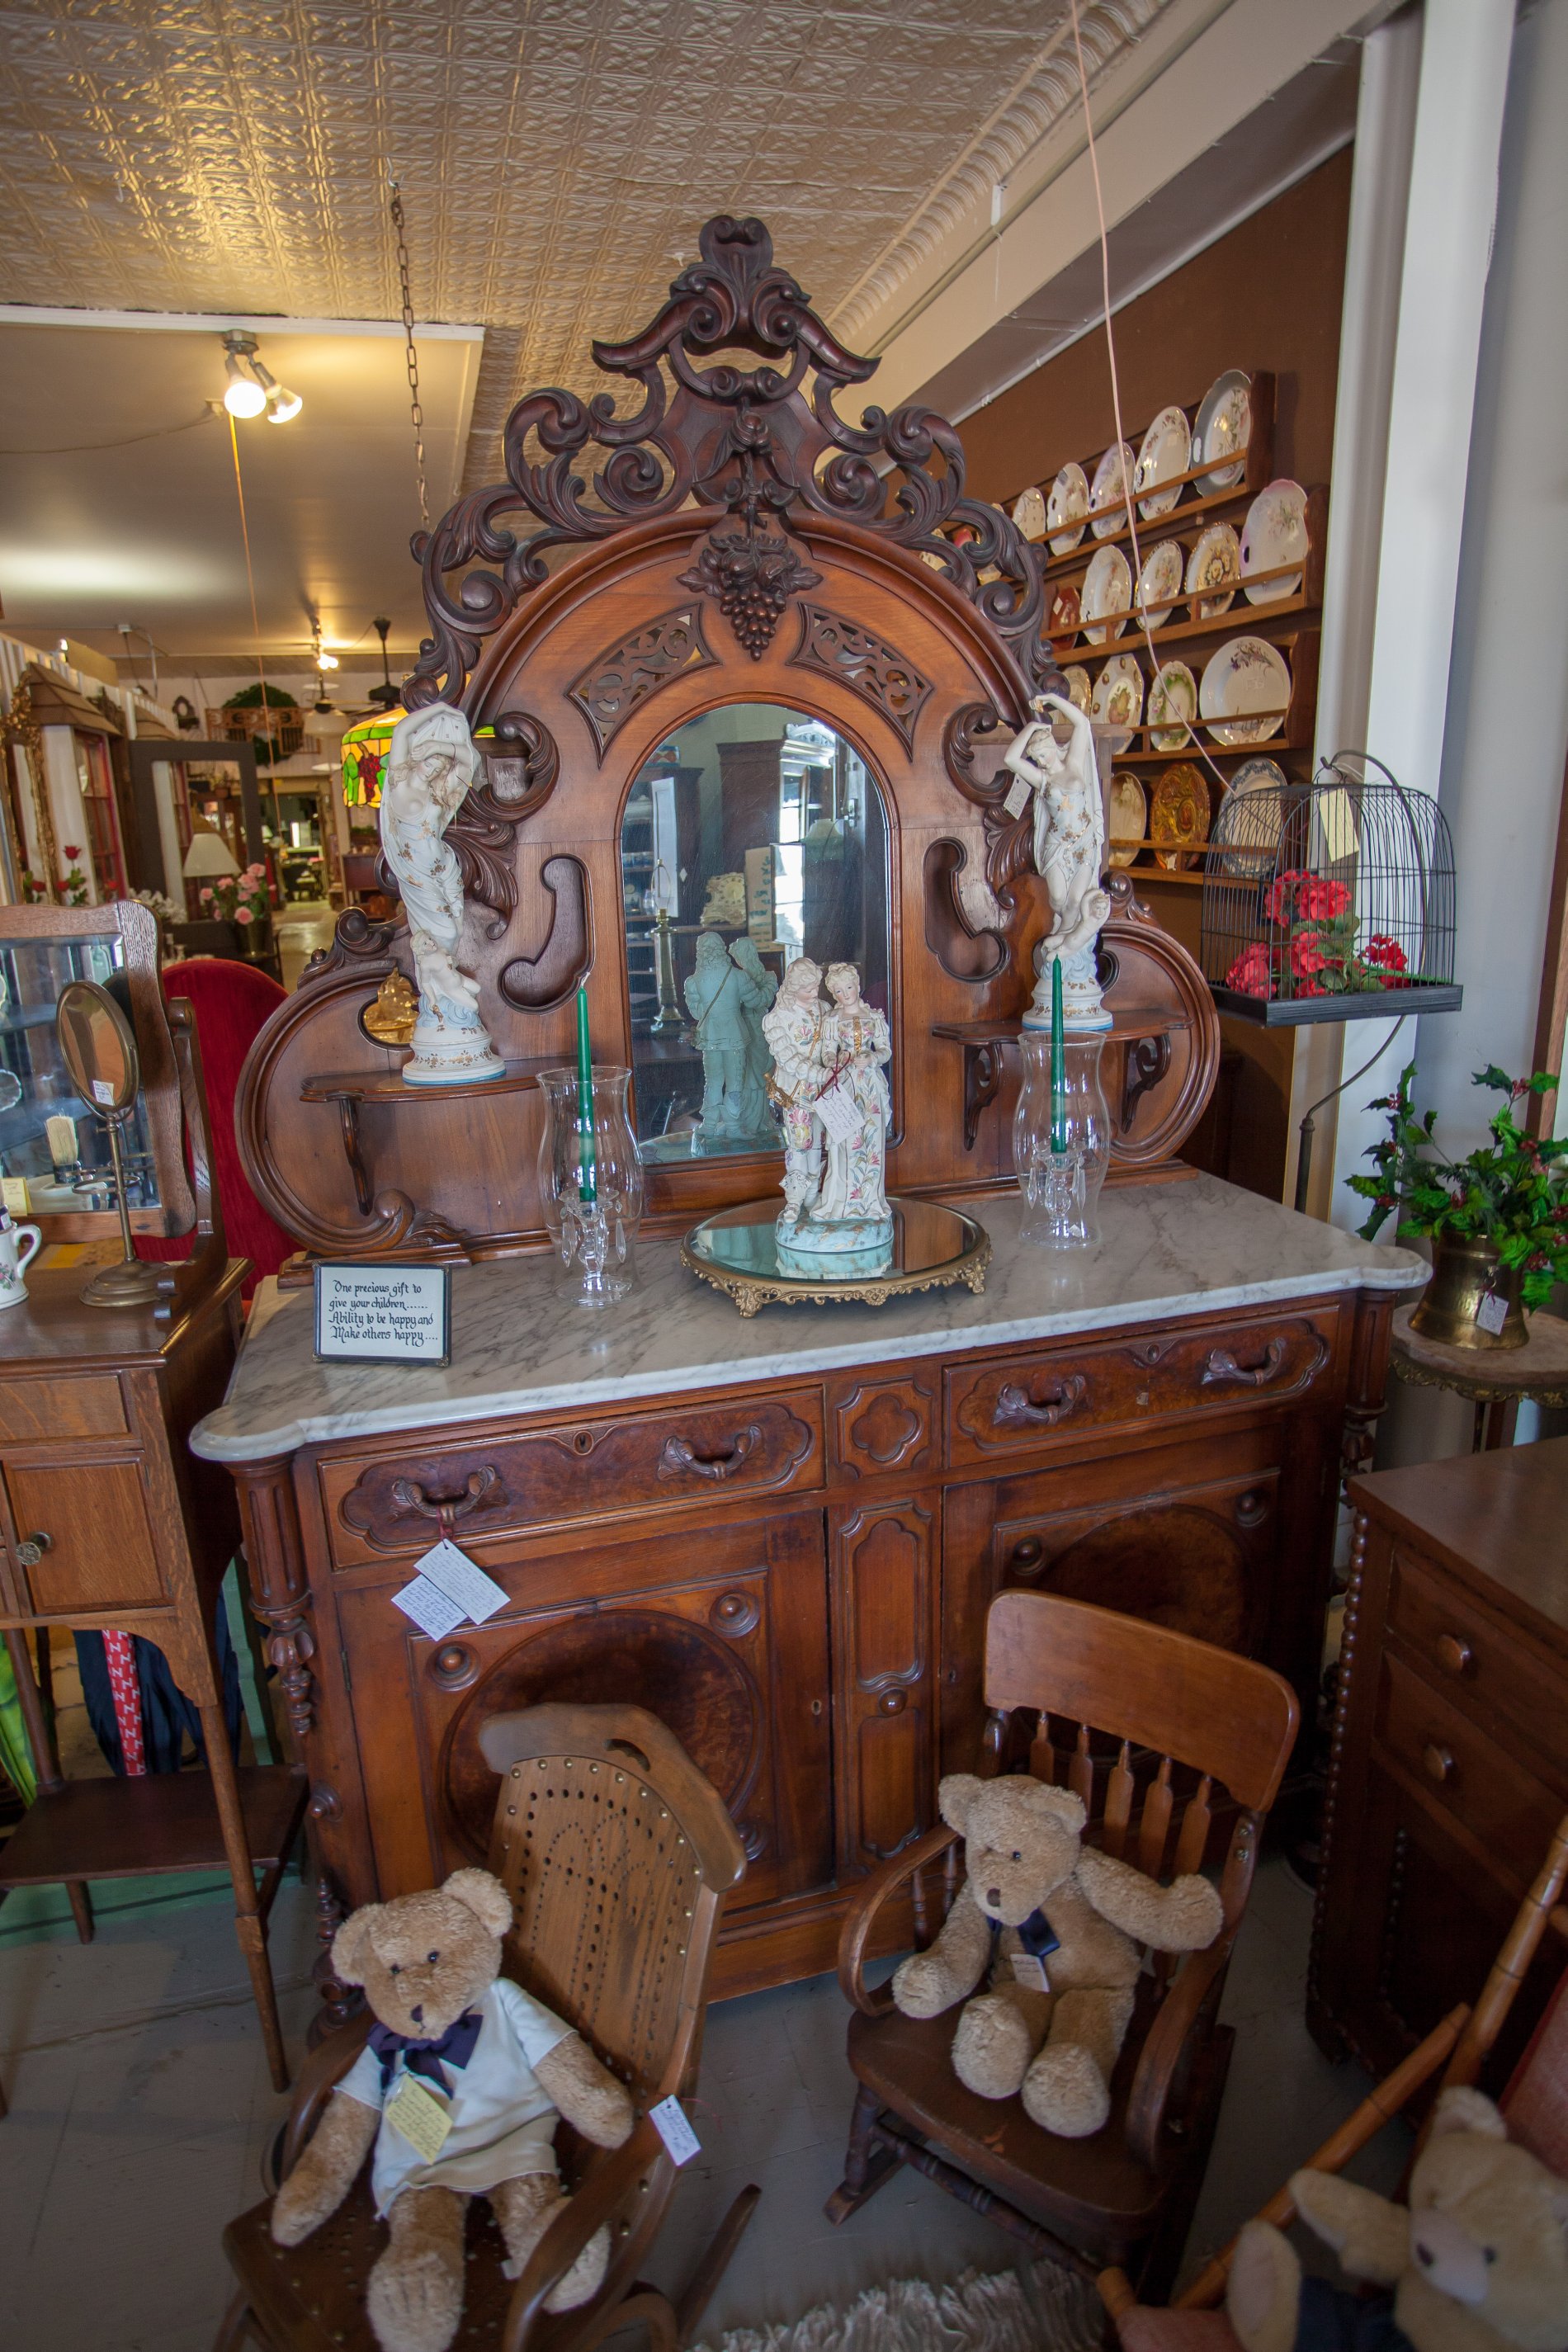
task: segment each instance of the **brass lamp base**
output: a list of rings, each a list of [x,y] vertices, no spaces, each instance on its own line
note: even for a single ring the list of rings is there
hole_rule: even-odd
[[[80,1292],[83,1303],[108,1308],[125,1308],[147,1305],[157,1299],[165,1269],[153,1263],[131,1259],[96,1271]]]

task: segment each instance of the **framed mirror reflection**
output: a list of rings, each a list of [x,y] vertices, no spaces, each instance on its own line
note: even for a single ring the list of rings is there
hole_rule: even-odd
[[[619,845],[637,1141],[646,1162],[667,1165],[705,1158],[782,1150],[778,1118],[769,1087],[773,1061],[761,1025],[789,965],[804,954],[821,965],[855,963],[867,1003],[889,1013],[889,829],[881,786],[856,747],[818,717],[787,707],[759,702],[723,705],[688,722],[662,743],[636,776],[622,815]]]

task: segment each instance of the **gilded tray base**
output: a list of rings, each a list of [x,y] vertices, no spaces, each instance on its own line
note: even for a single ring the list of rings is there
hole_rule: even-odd
[[[786,1274],[770,1262],[771,1242],[780,1202],[775,1197],[718,1213],[693,1229],[681,1243],[681,1261],[693,1273],[733,1299],[742,1317],[750,1318],[766,1304],[826,1304],[846,1301],[879,1306],[894,1297],[962,1283],[976,1295],[984,1292],[985,1270],[993,1254],[989,1236],[974,1219],[940,1203],[894,1198],[889,1202],[895,1213],[894,1265],[883,1272],[826,1281],[820,1276]]]

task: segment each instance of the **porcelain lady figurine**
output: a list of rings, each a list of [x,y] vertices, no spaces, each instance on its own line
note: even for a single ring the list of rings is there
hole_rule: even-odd
[[[824,1055],[824,1008],[820,1001],[821,967],[804,955],[789,965],[773,1003],[760,1023],[774,1062],[771,1087],[782,1118],[784,1146],[784,1207],[775,1223],[779,1235],[792,1239],[804,1212],[816,1197],[822,1171],[822,1129],[812,1105],[824,1089],[829,1066]]]
[[[1091,726],[1089,718],[1060,696],[1035,697],[1031,719],[1009,746],[1003,761],[1034,793],[1034,863],[1045,882],[1053,919],[1050,930],[1036,950],[1037,988],[1023,1022],[1026,1027],[1050,1027],[1050,965],[1058,959],[1062,966],[1065,1027],[1080,1031],[1110,1028],[1112,1017],[1103,1008],[1095,966],[1095,941],[1110,911],[1110,898],[1100,885],[1105,852],[1103,807]],[[1054,710],[1066,721],[1069,732],[1065,744],[1058,741],[1050,716]]]
[[[826,1247],[861,1250],[891,1238],[893,1224],[884,1189],[886,1135],[891,1114],[890,1097],[882,1066],[890,1059],[890,1038],[887,1016],[863,1001],[858,970],[842,961],[829,967],[825,982],[833,1006],[821,1025],[830,1076],[823,1092],[831,1091],[852,1106],[857,1123],[838,1134],[828,1131],[826,1169],[818,1198],[793,1244],[797,1250]]]
[[[380,819],[383,852],[397,880],[410,933],[420,1000],[411,1057],[400,1075],[408,1085],[442,1085],[500,1076],[505,1067],[478,1013],[479,982],[456,963],[464,919],[464,899],[458,857],[443,835],[480,772],[479,758],[464,714],[438,702],[403,718],[394,732],[384,769]]]

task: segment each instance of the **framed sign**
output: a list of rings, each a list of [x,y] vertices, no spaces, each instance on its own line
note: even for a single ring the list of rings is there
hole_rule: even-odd
[[[447,1365],[450,1359],[450,1266],[424,1264],[318,1263],[314,1270],[315,1354],[317,1360]]]

